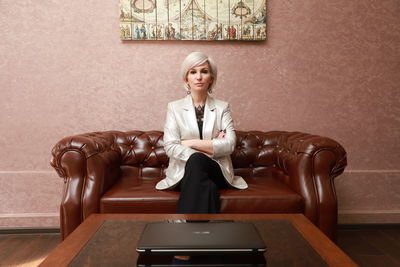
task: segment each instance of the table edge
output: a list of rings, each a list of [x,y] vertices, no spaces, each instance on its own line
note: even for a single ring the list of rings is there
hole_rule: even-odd
[[[50,253],[50,254],[39,266],[43,267],[50,266],[67,266],[76,256],[97,231],[106,220],[143,220],[147,221],[160,220],[165,220],[190,219],[194,220],[209,219],[227,219],[242,220],[280,220],[285,219],[291,222],[304,238],[329,266],[359,266],[326,236],[302,214],[96,214],[91,215],[73,232]]]

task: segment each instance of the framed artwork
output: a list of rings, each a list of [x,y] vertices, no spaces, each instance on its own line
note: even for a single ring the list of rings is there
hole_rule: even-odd
[[[245,40],[252,41],[265,40],[267,35],[266,26],[266,0],[120,0],[120,35],[122,40],[202,40],[207,41],[218,40]]]

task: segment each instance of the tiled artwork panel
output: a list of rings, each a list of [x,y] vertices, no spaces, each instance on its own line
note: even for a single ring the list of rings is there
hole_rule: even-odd
[[[231,40],[266,40],[266,0],[120,0],[120,35],[122,40]]]

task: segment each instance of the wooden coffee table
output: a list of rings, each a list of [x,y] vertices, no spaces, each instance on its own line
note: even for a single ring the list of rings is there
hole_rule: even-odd
[[[50,255],[39,266],[94,266],[99,265],[103,266],[116,264],[135,266],[138,255],[134,248],[146,223],[156,221],[186,219],[193,220],[223,220],[252,221],[258,229],[267,246],[266,258],[268,267],[275,266],[357,266],[351,259],[302,214],[194,214],[190,215],[176,214],[93,214],[84,221],[79,227],[54,249]]]

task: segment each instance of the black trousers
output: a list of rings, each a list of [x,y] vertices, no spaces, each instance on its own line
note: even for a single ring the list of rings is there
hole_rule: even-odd
[[[184,176],[177,189],[181,191],[180,197],[178,202],[177,213],[220,213],[220,198],[219,189],[227,188],[228,185],[218,164],[210,158],[202,153],[193,153],[186,163]]]

